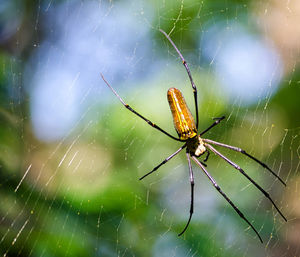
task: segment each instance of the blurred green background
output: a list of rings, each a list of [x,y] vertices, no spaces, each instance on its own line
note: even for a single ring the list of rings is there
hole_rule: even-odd
[[[0,193],[0,255],[8,256],[300,256],[300,202],[299,183],[300,79],[299,60],[300,38],[300,2],[296,1],[210,1],[140,1],[2,0],[0,4]],[[204,136],[213,140],[241,147],[269,165],[287,184],[286,188],[258,164],[239,154],[225,149],[217,148],[248,172],[272,197],[289,221],[285,223],[263,195],[240,174],[221,159],[211,154],[207,168],[225,192],[259,231],[264,241],[260,243],[254,233],[214,188],[198,167],[193,166],[195,177],[195,212],[189,228],[182,237],[176,236],[185,226],[189,214],[190,188],[187,161],[183,152],[142,181],[137,180],[182,145],[165,136],[125,109],[100,78],[100,72],[133,108],[175,136],[166,96],[167,89],[174,86],[182,91],[193,114],[194,112],[192,89],[185,70],[175,51],[160,32],[159,27],[169,33],[189,64],[198,91],[200,132],[212,124],[212,118],[225,115],[227,119]]]

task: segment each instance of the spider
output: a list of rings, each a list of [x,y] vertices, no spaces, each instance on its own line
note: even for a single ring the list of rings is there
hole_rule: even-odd
[[[173,136],[137,112],[128,105],[124,101],[107,81],[101,73],[101,76],[103,80],[116,96],[123,105],[127,109],[135,114],[146,122],[151,126],[174,140],[185,143],[178,150],[166,158],[149,172],[142,176],[139,180],[143,179],[154,172],[159,168],[170,160],[184,149],[186,148],[186,155],[188,163],[191,192],[190,208],[188,221],[182,231],[177,236],[181,236],[187,229],[190,223],[194,210],[194,177],[191,163],[191,159],[198,165],[208,178],[216,189],[233,208],[238,215],[249,225],[256,234],[262,244],[264,242],[256,229],[238,208],[222,190],[215,180],[206,169],[207,165],[205,163],[208,159],[210,151],[220,157],[241,173],[244,176],[257,188],[261,191],[264,195],[272,204],[283,219],[288,221],[276,205],[268,193],[259,185],[240,167],[217,150],[211,145],[215,145],[233,150],[243,154],[250,158],[265,168],[272,174],[285,186],[286,186],[285,182],[272,170],[267,165],[248,153],[243,149],[204,138],[202,138],[203,135],[218,124],[225,119],[225,115],[219,118],[213,118],[214,122],[206,129],[198,134],[198,126],[199,122],[198,115],[197,89],[195,85],[189,68],[183,56],[166,32],[160,29],[160,31],[172,45],[178,54],[185,68],[193,90],[196,115],[196,122],[195,122],[182,94],[177,88],[170,88],[167,93],[168,100],[173,119],[174,126],[179,138]],[[203,162],[198,160],[198,157],[202,156],[205,152],[207,154]]]

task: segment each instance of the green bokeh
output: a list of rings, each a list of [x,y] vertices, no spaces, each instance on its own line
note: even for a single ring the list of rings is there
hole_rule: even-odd
[[[0,197],[0,254],[10,256],[261,256],[273,250],[260,244],[254,234],[214,189],[204,175],[195,167],[196,186],[207,184],[207,193],[200,188],[201,195],[195,195],[203,205],[204,199],[211,199],[207,208],[196,201],[197,211],[208,208],[210,212],[205,218],[200,212],[195,214],[188,230],[183,237],[178,238],[177,234],[185,225],[189,209],[189,186],[187,164],[184,152],[144,181],[137,180],[161,161],[180,147],[179,143],[171,140],[149,126],[122,107],[121,103],[111,94],[107,105],[99,104],[102,113],[76,142],[70,152],[69,148],[79,134],[77,130],[65,140],[52,143],[39,142],[35,137],[30,122],[29,98],[22,77],[24,67],[32,50],[32,42],[43,42],[43,27],[36,28],[36,21],[43,21],[43,12],[38,11],[48,1],[24,1],[22,12],[22,22],[14,37],[1,45],[0,52]],[[195,81],[202,85],[199,91],[199,111],[201,131],[209,126],[216,115],[225,115],[231,118],[206,135],[211,139],[242,147],[280,172],[281,177],[291,180],[297,176],[297,166],[299,155],[299,89],[300,73],[297,65],[292,73],[283,79],[279,90],[269,100],[268,106],[265,110],[265,101],[249,106],[232,104],[227,95],[216,81],[209,67],[200,68],[196,63],[199,49],[198,42],[202,25],[213,17],[214,21],[237,19],[241,22],[247,20],[253,1],[188,1],[151,1],[150,6],[156,10],[152,27],[173,30],[172,37],[180,49],[189,56],[193,55],[191,69]],[[127,83],[118,85],[126,100],[140,112],[175,135],[166,95],[168,77],[175,76],[179,85],[174,85],[183,91],[188,103],[193,103],[192,92],[183,67],[176,63],[170,52],[175,53],[157,30],[153,30],[152,39],[159,47],[159,55],[169,58],[171,64],[154,78],[129,87]],[[212,154],[208,163],[208,169],[232,199],[260,231],[261,235],[270,246],[277,245],[287,248],[283,232],[279,230],[282,222],[268,201],[235,170]],[[282,185],[257,164],[237,153],[224,150],[224,154],[238,163],[265,188],[270,192],[278,205],[288,214],[288,203]],[[27,169],[30,169],[25,180],[17,187]],[[66,152],[70,153],[61,165],[62,158]],[[256,31],[249,21],[249,30]],[[124,88],[130,88],[130,92],[125,92]],[[27,35],[23,42],[22,33]],[[21,41],[22,46],[15,44]]]

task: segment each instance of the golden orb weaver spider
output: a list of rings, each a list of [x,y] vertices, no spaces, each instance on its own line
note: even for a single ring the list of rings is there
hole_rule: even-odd
[[[194,84],[190,70],[183,56],[166,32],[160,29],[160,31],[172,45],[178,54],[185,68],[192,86],[194,97],[196,116],[196,124],[181,92],[175,88],[170,88],[167,93],[168,100],[173,118],[174,126],[179,138],[173,136],[137,112],[128,105],[124,101],[106,80],[102,74],[101,75],[102,79],[126,108],[141,118],[154,128],[160,131],[169,137],[177,141],[184,142],[184,145],[143,176],[139,179],[141,180],[151,174],[164,164],[170,160],[185,148],[186,148],[186,155],[188,162],[191,190],[190,211],[189,218],[183,230],[177,236],[181,236],[187,229],[190,223],[194,209],[194,177],[191,163],[191,159],[198,165],[208,178],[216,189],[233,208],[238,215],[249,225],[256,234],[261,242],[264,243],[260,235],[256,229],[230,199],[221,189],[214,179],[206,169],[206,164],[196,159],[205,153],[208,153],[204,161],[205,163],[208,159],[210,150],[215,154],[220,157],[236,169],[252,183],[255,187],[259,189],[272,204],[283,219],[288,221],[276,205],[268,193],[250,177],[248,175],[244,170],[213,147],[211,144],[230,149],[241,153],[258,163],[265,168],[281,182],[285,186],[286,186],[285,182],[271,169],[267,165],[248,153],[243,149],[214,141],[209,139],[201,138],[205,133],[218,124],[226,117],[214,118],[215,121],[206,129],[200,133],[198,133],[198,125],[199,121],[198,116],[197,89],[195,84]]]

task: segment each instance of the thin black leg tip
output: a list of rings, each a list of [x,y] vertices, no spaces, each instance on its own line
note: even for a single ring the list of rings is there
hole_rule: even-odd
[[[285,182],[275,173],[272,171],[271,171],[275,177],[277,177],[280,182],[286,187],[287,186]],[[269,171],[271,170],[269,169],[268,169]]]
[[[182,232],[178,234],[178,237],[182,236],[182,234],[186,231],[182,231]]]
[[[216,120],[220,121],[226,118],[225,117],[224,115],[220,117],[216,117],[212,119],[214,120]]]
[[[141,180],[148,176],[149,174],[148,173],[146,174],[145,175],[140,177],[139,180]]]
[[[281,179],[280,178],[281,183],[286,187],[287,186],[285,182]]]
[[[141,177],[140,176],[139,181],[145,178],[147,176],[145,175]]]
[[[259,233],[255,230],[254,230],[258,238],[263,245],[263,241]]]
[[[285,186],[286,186],[286,183],[278,176],[280,175],[278,175],[264,163],[259,160],[253,156],[247,153],[245,150],[241,149],[240,148],[240,152],[243,154],[244,154],[250,158],[258,163],[263,167],[265,168],[274,176]]]

